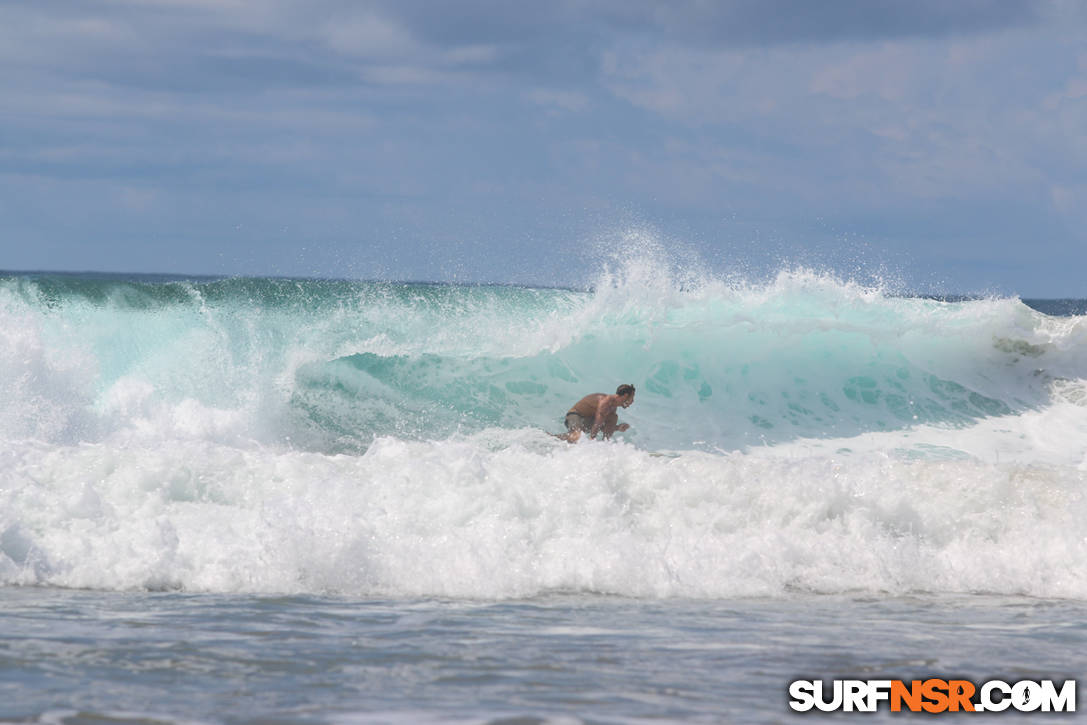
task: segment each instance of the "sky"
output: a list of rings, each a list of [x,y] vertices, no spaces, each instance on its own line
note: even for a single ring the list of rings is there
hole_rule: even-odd
[[[303,276],[584,285],[615,255],[660,253],[719,274],[759,277],[797,265],[857,278],[886,276],[915,291],[1087,298],[1087,5],[1076,1],[1014,0],[720,0],[557,0],[543,3],[502,0],[81,0],[0,1],[0,269]]]

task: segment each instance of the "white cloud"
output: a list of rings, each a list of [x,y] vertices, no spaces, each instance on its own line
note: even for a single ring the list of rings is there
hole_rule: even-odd
[[[117,204],[127,210],[134,212],[145,212],[153,210],[156,206],[160,199],[160,194],[156,189],[146,186],[137,187],[125,185],[117,188],[116,193]]]
[[[501,51],[498,45],[492,44],[477,44],[471,45],[456,46],[444,52],[443,57],[445,62],[453,65],[470,64],[483,64],[495,62],[500,56]]]
[[[532,89],[525,93],[525,97],[533,103],[554,110],[559,110],[567,112],[579,112],[585,110],[589,104],[589,99],[584,93],[576,91],[545,89]]]
[[[322,33],[329,46],[337,52],[356,57],[384,59],[391,58],[404,58],[418,53],[422,48],[407,28],[390,19],[373,12],[365,12],[345,18],[337,18],[327,21],[322,28]]]
[[[375,64],[367,66],[360,71],[360,75],[369,82],[386,85],[402,85],[411,86],[438,85],[452,82],[457,79],[454,75],[423,65],[401,64]]]
[[[808,88],[811,93],[822,94],[841,100],[854,101],[863,96],[870,95],[894,103],[901,103],[917,94],[918,88],[932,79],[919,76],[918,70],[926,71],[933,67],[929,55],[940,50],[927,43],[909,43],[897,41],[882,43],[874,47],[862,46],[848,46],[842,51],[830,54],[830,60],[820,62],[819,56],[826,57],[826,53],[809,53],[810,57],[800,59],[800,65],[811,68]],[[812,61],[809,66],[804,60]]]
[[[1043,180],[1047,162],[1038,153],[1053,153],[1059,148],[1083,157],[1085,109],[1067,103],[1046,113],[1042,109],[1046,96],[1058,87],[1065,102],[1082,88],[1079,76],[1066,82],[1059,65],[1043,66],[1075,56],[1077,42],[1071,36],[1054,43],[1053,33],[1030,30],[1017,33],[831,45],[783,45],[743,50],[713,50],[668,46],[649,50],[616,46],[605,55],[603,83],[616,96],[700,133],[723,153],[740,144],[755,143],[763,155],[761,185],[779,191],[802,179],[794,199],[880,206],[887,200],[993,198],[1023,195]]]
[[[1054,185],[1050,187],[1050,194],[1053,205],[1059,211],[1065,214],[1079,216],[1082,220],[1087,214],[1087,184],[1079,184],[1077,185]]]

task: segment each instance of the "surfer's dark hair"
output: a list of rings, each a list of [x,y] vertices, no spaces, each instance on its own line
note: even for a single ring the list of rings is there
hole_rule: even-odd
[[[616,394],[622,396],[631,395],[635,393],[635,387],[630,384],[622,384],[617,387]]]

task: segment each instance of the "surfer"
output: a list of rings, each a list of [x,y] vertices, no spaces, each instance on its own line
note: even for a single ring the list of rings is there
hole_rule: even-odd
[[[583,432],[589,432],[590,438],[594,438],[598,432],[602,432],[605,439],[610,438],[613,433],[626,431],[630,425],[626,423],[618,423],[617,408],[628,408],[634,402],[635,388],[632,384],[620,384],[614,395],[596,393],[585,396],[568,411],[565,418],[567,433],[555,436],[571,443],[577,442]]]

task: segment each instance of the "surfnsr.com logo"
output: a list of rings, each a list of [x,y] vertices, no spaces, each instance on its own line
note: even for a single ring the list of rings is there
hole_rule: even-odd
[[[820,711],[873,712],[886,706],[893,712],[903,711],[933,713],[956,712],[999,712],[1009,710],[1024,712],[1076,712],[1076,680],[1066,680],[1059,685],[1051,680],[1026,680],[1010,683],[999,680],[990,680],[979,685],[967,680],[947,680],[932,678],[924,680],[833,680],[826,688],[822,680],[795,680],[789,686],[790,706],[794,711],[805,712],[815,709]]]

